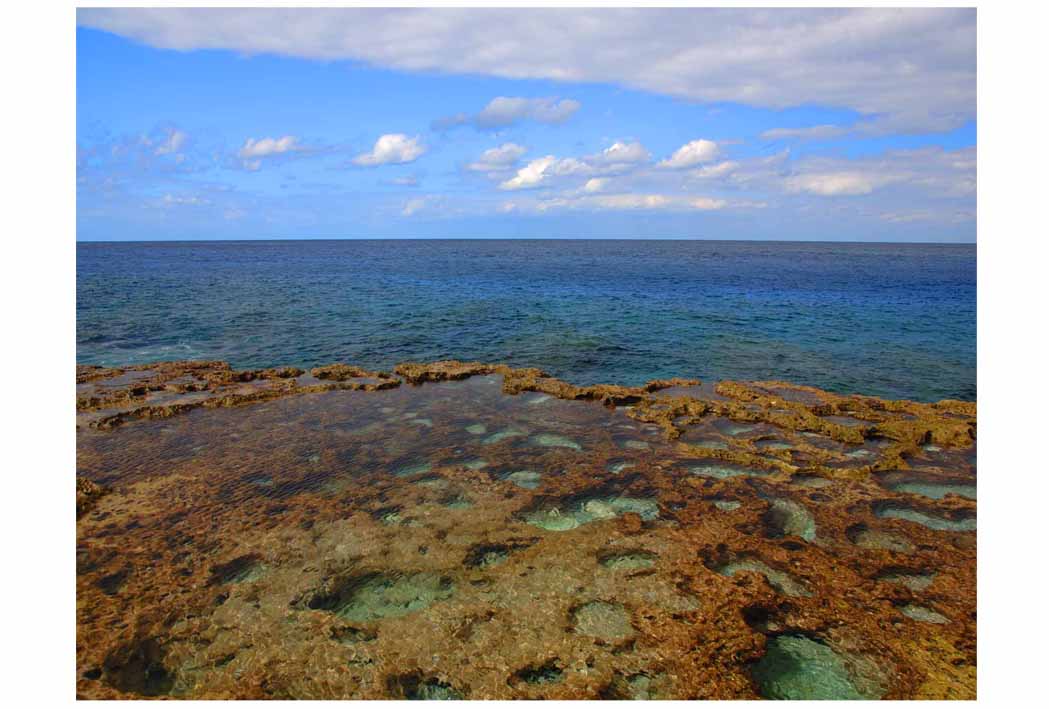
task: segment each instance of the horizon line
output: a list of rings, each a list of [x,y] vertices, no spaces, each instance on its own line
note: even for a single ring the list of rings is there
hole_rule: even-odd
[[[644,238],[631,237],[273,237],[275,238],[179,239],[76,239],[75,244],[188,243],[302,242],[365,241],[553,241],[597,241],[678,242],[682,241],[724,243],[781,243],[785,244],[808,243],[837,244],[929,245],[977,245],[977,241],[904,241],[858,240],[796,239],[731,239],[672,237]]]

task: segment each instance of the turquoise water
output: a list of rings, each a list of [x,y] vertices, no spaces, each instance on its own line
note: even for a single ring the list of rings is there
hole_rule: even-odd
[[[536,366],[575,383],[639,384],[656,377],[689,376],[705,379],[783,379],[841,392],[923,400],[975,398],[976,246],[683,241],[419,240],[371,241],[80,243],[77,248],[77,361],[116,366],[175,359],[225,359],[238,368],[349,362],[384,370],[401,361],[452,358]]]

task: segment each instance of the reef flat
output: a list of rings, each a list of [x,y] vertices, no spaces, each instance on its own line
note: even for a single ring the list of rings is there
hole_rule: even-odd
[[[237,371],[222,362],[174,362],[119,368],[77,366],[77,695],[84,698],[744,699],[749,698],[976,698],[976,404],[950,400],[930,404],[841,395],[783,382],[654,381],[640,387],[571,385],[535,369],[446,361],[379,372],[346,365]]]

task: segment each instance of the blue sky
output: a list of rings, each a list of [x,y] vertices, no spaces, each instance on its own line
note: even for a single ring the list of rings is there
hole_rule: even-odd
[[[976,201],[975,12],[950,10],[760,11],[517,10],[481,11],[420,9],[396,11],[80,10],[77,33],[78,240],[407,237],[560,237],[974,241]]]

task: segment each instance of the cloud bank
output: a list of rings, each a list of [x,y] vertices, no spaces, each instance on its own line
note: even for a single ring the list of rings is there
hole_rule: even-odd
[[[768,108],[816,105],[850,108],[866,117],[865,131],[925,132],[951,130],[976,116],[976,13],[974,9],[724,9],[702,8],[650,9],[492,9],[411,8],[391,9],[78,9],[78,24],[111,32],[157,47],[176,50],[223,49],[248,54],[273,54],[319,60],[355,60],[399,70],[489,75],[505,78],[607,83],[704,102],[733,102]],[[555,123],[574,112],[571,104],[530,105],[511,99],[491,105],[471,120],[491,128],[525,115]]]

